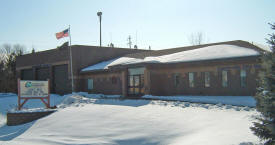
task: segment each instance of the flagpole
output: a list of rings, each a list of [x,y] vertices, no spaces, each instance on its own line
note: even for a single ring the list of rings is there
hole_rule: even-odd
[[[71,70],[70,68],[71,72],[71,80],[72,94],[74,91],[74,83],[73,70],[72,65],[73,67],[72,62],[72,55],[71,42],[71,37],[70,28],[70,24],[69,26],[69,35],[70,43],[69,47],[70,51],[70,66]]]

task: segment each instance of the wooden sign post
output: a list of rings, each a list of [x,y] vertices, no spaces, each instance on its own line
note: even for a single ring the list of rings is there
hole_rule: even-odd
[[[50,83],[49,79],[46,81],[27,80],[22,80],[18,79],[18,110],[20,110],[26,102],[30,99],[39,99],[44,103],[47,108],[50,108]],[[24,100],[22,104],[21,101],[21,100]]]

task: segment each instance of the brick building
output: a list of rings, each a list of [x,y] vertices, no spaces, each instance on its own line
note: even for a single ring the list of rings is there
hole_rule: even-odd
[[[132,97],[140,96],[144,94],[161,95],[255,95],[257,83],[256,79],[261,68],[258,60],[261,54],[264,50],[248,42],[239,40],[232,41],[168,49],[154,51],[150,51],[120,48],[114,48],[76,45],[72,46],[73,62],[73,70],[75,82],[75,90],[93,93],[114,94],[121,94],[124,96]],[[16,65],[18,76],[22,79],[44,80],[50,78],[52,86],[51,88],[53,93],[68,93],[71,91],[70,78],[69,52],[67,47],[54,49],[33,54],[29,54],[18,57]]]
[[[71,79],[69,47],[65,44],[59,48],[38,52],[32,54],[28,54],[16,57],[16,66],[17,76],[23,80],[45,80],[50,79],[51,83],[51,93],[55,93],[60,94],[70,93],[72,89],[71,86]],[[144,50],[136,49],[118,48],[102,47],[94,46],[72,45],[72,62],[74,78],[74,83],[75,91],[82,91],[81,87],[80,82],[82,82],[80,74],[80,70],[85,67],[98,63],[102,61],[107,60],[114,58],[120,57],[127,54],[141,52],[146,51]]]
[[[94,93],[113,94],[121,94],[124,96],[134,97],[144,95],[142,94],[161,95],[225,95],[240,96],[253,95],[256,93],[257,79],[259,71],[261,67],[259,63],[259,58],[264,50],[248,42],[237,40],[239,41],[232,41],[185,47],[129,54],[119,58],[106,61],[87,67],[81,70],[81,75],[83,79],[82,86],[83,91]]]

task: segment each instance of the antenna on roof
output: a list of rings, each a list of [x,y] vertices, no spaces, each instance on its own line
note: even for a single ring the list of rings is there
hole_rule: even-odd
[[[110,44],[108,44],[108,46],[113,48],[114,46],[114,44],[112,42],[112,33],[111,32],[109,33],[110,37]]]
[[[137,29],[136,32],[136,44],[135,44],[137,47]]]
[[[109,36],[110,34],[110,43],[112,43],[112,33],[110,31]]]
[[[132,44],[131,38],[130,34],[127,40],[128,40],[128,43],[127,43],[129,46],[130,49]]]
[[[137,42],[137,29],[136,32],[136,41],[134,47],[136,49],[138,49]]]

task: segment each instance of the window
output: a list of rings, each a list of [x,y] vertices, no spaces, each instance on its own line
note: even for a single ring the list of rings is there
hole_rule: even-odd
[[[180,77],[179,74],[174,74],[174,85],[175,87],[179,85],[180,81]]]
[[[241,83],[241,87],[246,87],[246,70],[242,70],[240,71]]]
[[[206,87],[210,87],[210,72],[205,72],[205,76],[204,74],[205,80],[205,84],[204,82],[205,86]]]
[[[139,67],[141,68],[129,68],[128,70],[128,74],[131,75],[135,75],[144,74],[144,72],[145,68],[143,67]]]
[[[88,89],[88,90],[92,90],[93,88],[93,79],[88,79],[87,83]]]
[[[194,73],[192,72],[190,73],[188,73],[189,79],[189,87],[192,88],[193,88],[195,84],[194,83]]]
[[[225,70],[223,70],[222,73],[222,87],[227,87],[228,85],[228,72]]]

